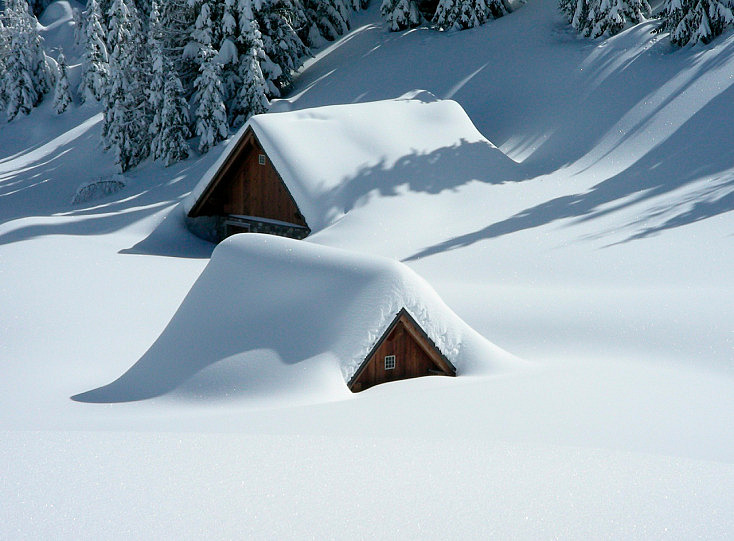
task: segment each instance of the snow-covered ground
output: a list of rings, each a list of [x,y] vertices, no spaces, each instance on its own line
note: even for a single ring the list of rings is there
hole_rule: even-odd
[[[139,362],[162,334],[207,264],[213,248],[185,230],[179,204],[216,159],[218,149],[169,168],[147,163],[125,176],[126,188],[107,197],[71,205],[79,185],[113,178],[112,158],[99,148],[100,115],[92,105],[76,106],[58,118],[47,104],[0,128],[0,538],[419,537],[727,538],[734,533],[734,194],[734,35],[730,32],[709,46],[675,51],[647,22],[610,39],[591,42],[574,36],[556,13],[554,0],[531,0],[513,14],[475,30],[443,35],[424,29],[392,34],[382,28],[375,5],[355,19],[354,32],[310,60],[281,110],[397,97],[418,88],[458,101],[483,135],[518,163],[515,178],[432,177],[387,189],[366,182],[350,183],[344,217],[305,241],[403,261],[425,278],[454,312],[491,342],[521,359],[497,372],[395,382],[354,395],[334,390],[289,401],[280,381],[271,384],[281,398],[276,402],[243,391],[242,367],[225,357],[163,395],[131,403],[91,403],[70,398],[113,382]],[[63,45],[73,83],[78,74],[68,11],[58,7],[42,21],[49,49]],[[449,163],[456,148],[400,161],[399,166],[430,171],[431,162]],[[243,312],[269,307],[241,299]],[[255,381],[260,394],[270,383]]]

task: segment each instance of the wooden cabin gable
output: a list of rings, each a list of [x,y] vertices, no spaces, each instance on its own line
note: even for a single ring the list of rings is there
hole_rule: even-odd
[[[308,226],[295,201],[282,178],[273,165],[267,154],[250,127],[236,147],[212,180],[209,186],[189,215],[193,217],[202,216],[227,216],[258,218],[299,226],[308,232]]]
[[[407,312],[402,309],[355,374],[349,384],[350,390],[358,392],[381,383],[430,375],[440,375],[455,376],[456,372],[454,367],[441,353]]]

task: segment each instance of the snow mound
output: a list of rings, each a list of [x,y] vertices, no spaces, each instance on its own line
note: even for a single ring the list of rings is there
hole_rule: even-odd
[[[440,100],[425,90],[413,90],[398,98],[373,102],[336,105],[253,116],[229,142],[218,159],[203,177],[183,204],[186,214],[192,210],[248,128],[252,129],[294,198],[312,231],[316,232],[334,223],[359,200],[375,190],[380,194],[395,195],[397,187],[407,185],[410,189],[438,193],[455,186],[455,178],[500,182],[515,176],[516,164],[482,135],[459,104],[451,100]]]
[[[351,395],[346,384],[400,309],[405,307],[454,366],[459,376],[498,371],[512,364],[512,357],[476,333],[448,308],[428,284],[404,264],[391,260],[279,237],[251,233],[232,236],[216,247],[211,260],[160,337],[135,365],[115,382],[73,398],[88,402],[122,402],[150,398],[170,393],[183,397],[218,398],[237,395],[265,400],[279,396],[288,400],[325,401]]]
[[[113,178],[109,179],[101,179],[86,183],[79,186],[71,202],[73,204],[79,204],[100,199],[117,192],[125,188],[127,184],[120,178]]]

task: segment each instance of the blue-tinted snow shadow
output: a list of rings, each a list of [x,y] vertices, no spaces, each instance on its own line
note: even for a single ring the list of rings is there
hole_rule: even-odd
[[[138,401],[176,392],[179,397],[190,398],[194,395],[223,398],[236,387],[238,395],[252,395],[264,392],[276,392],[286,387],[300,388],[304,380],[343,383],[338,366],[333,366],[336,378],[313,369],[304,371],[298,365],[318,355],[331,350],[344,334],[348,325],[336,319],[325,321],[320,317],[310,317],[316,305],[320,314],[342,314],[345,308],[344,296],[357,293],[371,283],[369,273],[345,275],[343,270],[325,264],[315,280],[321,281],[310,289],[293,282],[292,268],[270,267],[266,275],[252,276],[242,270],[242,261],[234,259],[223,264],[216,258],[199,278],[163,332],[143,356],[123,375],[109,384],[71,397],[74,401],[90,403],[112,403]],[[222,278],[227,279],[227,287],[222,287]],[[335,294],[324,296],[327,289]]]
[[[43,142],[26,147],[17,141],[7,157],[0,160],[0,226],[8,224],[0,235],[0,245],[51,235],[67,235],[86,236],[112,233],[175,207],[193,187],[216,155],[216,150],[209,156],[196,156],[167,168],[148,161],[123,175],[116,175],[111,154],[102,152],[99,141],[100,120],[97,114],[85,119],[89,112],[77,110],[61,124],[52,123]],[[212,247],[190,234],[183,226],[166,216],[147,239],[120,253],[148,254],[187,257],[209,257]],[[126,186],[118,192],[78,204],[71,204],[78,187],[85,182],[114,177],[124,180]],[[10,133],[17,134],[18,127],[32,130],[38,121],[35,117],[44,113],[35,111],[28,117],[20,118]],[[9,225],[13,221],[30,217],[52,217],[61,219],[24,221]]]
[[[725,143],[731,140],[730,112],[734,97],[734,84],[721,93],[696,113],[662,144],[654,148],[626,170],[599,183],[586,192],[559,197],[527,209],[507,219],[491,224],[484,228],[426,248],[406,259],[412,260],[471,245],[477,242],[541,226],[563,219],[588,221],[673,192],[707,177],[713,178],[708,188],[688,191],[662,208],[657,207],[639,216],[636,222],[627,224],[631,232],[627,240],[639,239],[673,228],[680,227],[734,210],[734,147]],[[656,218],[668,216],[655,224]]]
[[[420,193],[437,194],[447,190],[453,190],[472,181],[497,184],[525,179],[522,168],[493,146],[481,141],[472,143],[462,140],[459,144],[449,147],[443,147],[427,153],[414,153],[400,158],[393,164],[387,164],[383,161],[376,164],[360,168],[354,176],[345,179],[336,187],[320,195],[324,202],[338,210],[350,211],[361,198],[374,191],[383,196],[395,196],[402,190]]]
[[[685,122],[659,145],[653,147],[629,168],[604,180],[585,192],[559,197],[524,210],[511,217],[478,230],[423,249],[406,259],[413,260],[473,244],[477,242],[545,225],[563,219],[591,220],[673,192],[708,177],[712,179],[709,187],[682,191],[680,196],[670,198],[664,208],[658,206],[642,214],[636,222],[627,224],[628,241],[646,237],[673,228],[680,227],[734,210],[734,179],[732,175],[734,163],[734,147],[728,143],[731,139],[731,113],[734,100],[734,85],[729,83],[712,99],[689,116]],[[625,62],[610,68],[612,61],[602,54],[591,77],[600,79],[594,93],[608,97],[619,90],[626,78],[619,71],[636,71],[631,76],[633,81],[650,71],[649,55],[658,55],[662,73],[649,75],[653,80],[639,85],[648,93],[657,89],[684,70],[692,70],[690,78],[659,103],[619,140],[618,144],[624,144],[631,136],[642,134],[655,115],[687,92],[694,92],[700,78],[712,70],[730,64],[734,55],[734,39],[730,36],[718,42],[716,54],[702,56],[706,51],[684,49],[672,51],[667,43],[658,43],[655,51],[633,55]],[[605,131],[635,105],[626,97],[622,107],[618,104],[612,106],[616,112],[611,116],[606,111],[601,123]],[[554,170],[536,166],[531,158],[521,166],[529,176]],[[562,137],[556,142],[552,136],[541,147],[540,153],[558,150],[557,145],[564,143]],[[587,144],[580,145],[580,149],[592,149]],[[604,159],[605,154],[600,154],[597,161]],[[587,99],[598,101],[598,96]]]

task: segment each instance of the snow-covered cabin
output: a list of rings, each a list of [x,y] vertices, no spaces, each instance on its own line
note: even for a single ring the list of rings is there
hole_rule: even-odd
[[[456,369],[412,316],[406,308],[402,308],[395,317],[349,380],[348,385],[353,392],[358,392],[381,383],[430,375],[456,376]]]
[[[416,185],[425,182],[427,178],[437,179],[435,189],[440,191],[441,178],[475,178],[476,173],[501,176],[515,164],[480,133],[459,104],[451,100],[440,100],[426,91],[415,91],[400,98],[366,103],[327,106],[302,110],[271,113],[253,116],[231,139],[219,158],[205,174],[184,203],[189,228],[203,238],[217,242],[237,232],[261,232],[300,239],[335,222],[343,215],[353,193],[368,186],[384,190],[393,189],[398,184]],[[434,156],[441,153],[449,157],[435,161]]]
[[[251,234],[231,236],[216,247],[210,261],[164,331],[146,353],[118,380],[74,398],[90,402],[116,402],[138,400],[172,393],[184,396],[253,398],[257,400],[324,401],[344,398],[379,383],[431,374],[457,375],[497,372],[516,363],[511,356],[474,331],[445,304],[431,286],[407,266],[394,260],[271,235]]]

